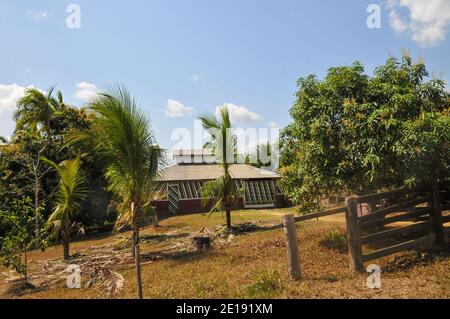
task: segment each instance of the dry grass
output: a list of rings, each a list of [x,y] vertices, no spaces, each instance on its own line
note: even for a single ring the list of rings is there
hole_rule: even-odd
[[[239,236],[228,246],[207,251],[178,254],[159,259],[152,263],[144,266],[142,270],[144,297],[149,298],[450,298],[450,253],[430,253],[406,252],[375,261],[382,267],[382,290],[371,290],[366,287],[367,275],[354,275],[348,268],[348,256],[345,248],[344,223],[342,216],[331,216],[320,219],[304,222],[297,225],[301,256],[302,280],[298,282],[290,281],[287,271],[286,248],[282,229],[254,232]],[[144,253],[159,252],[170,243],[179,240],[178,236],[164,236],[164,234],[179,229],[179,233],[196,231],[205,226],[214,226],[223,224],[223,217],[219,214],[211,217],[197,215],[173,217],[162,222],[162,227],[156,232],[151,228],[144,229],[142,233],[145,240],[142,246]],[[104,294],[94,289],[70,290],[64,287],[56,288],[25,295],[24,298],[105,298]],[[282,215],[292,210],[286,209],[275,210],[245,211],[233,213],[233,222],[237,224],[244,221],[279,222]],[[120,270],[126,281],[125,288],[117,298],[134,298],[136,294],[135,287],[134,268]],[[99,237],[72,244],[72,252],[94,246],[118,241],[119,236]],[[39,260],[61,257],[61,247],[49,248],[45,253],[32,252],[31,260]]]

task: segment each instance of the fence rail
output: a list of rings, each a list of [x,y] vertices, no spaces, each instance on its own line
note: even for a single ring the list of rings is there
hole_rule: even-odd
[[[344,213],[346,210],[346,206],[340,206],[342,207],[338,207],[330,209],[317,213],[299,216],[295,217],[295,222],[299,222],[322,217],[329,216],[341,213]]]

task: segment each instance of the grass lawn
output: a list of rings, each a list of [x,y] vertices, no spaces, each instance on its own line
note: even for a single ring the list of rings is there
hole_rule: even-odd
[[[411,251],[398,254],[375,261],[382,269],[382,290],[373,290],[366,288],[367,275],[351,273],[348,266],[348,258],[345,241],[345,226],[343,214],[296,224],[300,250],[302,281],[292,282],[288,277],[285,239],[282,229],[251,232],[238,236],[229,244],[209,250],[189,253],[174,254],[143,265],[142,270],[144,298],[450,298],[450,254],[443,252],[436,253]],[[143,240],[142,249],[144,254],[157,253],[176,243],[179,238],[162,235],[173,233],[178,230],[180,234],[197,231],[205,227],[212,227],[224,224],[224,218],[219,213],[211,216],[195,215],[173,217],[161,222],[162,227],[155,231],[151,226],[142,231],[143,238],[159,238],[159,240]],[[23,295],[26,298],[105,298],[104,292],[92,288],[71,290],[62,286]],[[247,221],[263,224],[281,222],[281,215],[295,211],[292,209],[276,209],[232,212],[233,223],[238,224]],[[87,239],[71,244],[71,254],[91,247],[114,243],[127,234],[110,236],[105,235]],[[135,273],[133,268],[118,270],[125,277],[125,287],[117,298],[134,298],[136,294],[135,287]],[[63,248],[56,246],[47,249],[44,253],[33,252],[29,255],[33,263],[42,260],[61,258]]]

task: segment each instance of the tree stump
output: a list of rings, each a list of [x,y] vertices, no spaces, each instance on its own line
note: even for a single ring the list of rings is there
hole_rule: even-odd
[[[211,247],[211,238],[208,236],[195,236],[193,239],[195,245],[198,250],[210,249]]]

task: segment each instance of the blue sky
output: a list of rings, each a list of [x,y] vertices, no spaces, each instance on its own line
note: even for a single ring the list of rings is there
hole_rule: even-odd
[[[11,117],[16,99],[20,97],[25,87],[34,86],[44,90],[55,84],[63,92],[66,102],[79,106],[97,89],[105,89],[116,83],[122,83],[128,88],[151,119],[159,143],[169,149],[177,142],[171,140],[171,132],[178,127],[193,128],[193,121],[201,113],[212,112],[225,103],[232,104],[237,125],[244,127],[284,126],[290,121],[289,109],[293,102],[297,78],[313,73],[322,77],[330,66],[347,65],[356,60],[363,62],[370,74],[374,67],[383,63],[389,54],[400,55],[402,49],[408,50],[414,58],[423,56],[430,72],[445,79],[450,79],[448,28],[450,21],[450,0],[401,0],[375,1],[347,0],[343,1],[257,0],[158,0],[146,1],[54,0],[28,1],[0,0],[0,37],[2,45],[0,52],[0,135],[11,135],[13,127]],[[66,26],[67,6],[72,3],[79,5],[81,12],[81,28],[72,30]],[[368,4],[380,4],[381,29],[369,29],[365,21],[369,15],[366,11]]]

